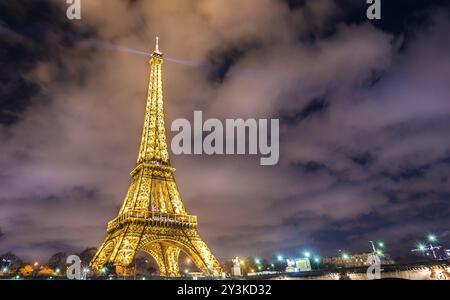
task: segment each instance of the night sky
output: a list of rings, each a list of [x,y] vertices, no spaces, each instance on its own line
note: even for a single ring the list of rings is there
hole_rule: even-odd
[[[75,253],[87,247],[98,246],[105,234],[107,221],[115,217],[127,189],[139,146],[149,69],[146,57],[124,50],[128,48],[149,53],[154,49],[154,36],[160,36],[160,48],[167,59],[163,69],[167,130],[174,118],[192,119],[194,110],[202,110],[205,118],[280,118],[280,160],[277,166],[259,166],[259,156],[170,155],[181,195],[189,213],[198,215],[200,232],[215,255],[222,260],[236,256],[286,254],[293,255],[306,248],[323,256],[336,254],[338,249],[354,252],[370,250],[368,240],[384,240],[392,257],[405,256],[427,233],[436,233],[443,245],[450,246],[450,1],[382,1],[382,21],[367,21],[364,0],[283,0],[105,1],[82,0],[82,20],[67,20],[65,1],[2,1],[0,5],[0,253],[11,251],[30,259],[45,259],[56,252]]]

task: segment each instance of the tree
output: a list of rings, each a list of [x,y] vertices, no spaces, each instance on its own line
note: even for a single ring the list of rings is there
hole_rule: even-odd
[[[32,275],[34,271],[33,265],[27,264],[23,266],[18,270],[18,274],[23,277],[28,277]]]
[[[242,270],[244,275],[246,275],[251,272],[255,272],[262,271],[257,268],[261,265],[256,264],[256,258],[254,257],[248,257],[243,260],[243,264],[241,264]]]
[[[82,266],[87,267],[97,251],[97,248],[93,247],[89,248],[87,248],[85,249],[77,255],[80,257]]]
[[[38,272],[38,276],[53,276],[55,273],[54,269],[51,268],[47,266],[42,266],[39,270]]]
[[[228,260],[224,262],[222,267],[224,272],[227,274],[231,274],[231,270],[234,264],[233,264],[232,260]]]
[[[51,256],[47,263],[48,266],[54,269],[57,269],[64,270],[66,267],[67,254],[63,252],[58,252]]]
[[[8,252],[1,255],[0,256],[0,266],[5,266],[11,269],[12,270],[16,270],[20,268],[23,264],[23,261],[18,256],[11,252]]]

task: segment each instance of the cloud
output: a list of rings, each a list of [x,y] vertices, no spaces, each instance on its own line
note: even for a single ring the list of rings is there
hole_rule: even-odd
[[[167,126],[175,118],[192,118],[193,110],[202,109],[205,117],[230,118],[244,117],[261,118],[282,117],[280,165],[273,167],[260,167],[256,156],[172,156],[176,179],[188,212],[199,216],[200,232],[217,255],[222,258],[253,254],[269,254],[280,249],[291,250],[303,245],[313,246],[327,254],[344,245],[363,247],[356,241],[380,237],[394,243],[400,234],[409,237],[420,234],[424,229],[439,230],[447,228],[445,203],[447,195],[450,147],[448,140],[449,90],[447,82],[450,59],[445,42],[450,23],[438,10],[429,11],[430,24],[416,29],[414,38],[404,46],[402,37],[382,30],[367,22],[347,22],[345,10],[334,1],[308,1],[294,9],[282,1],[259,1],[256,6],[250,1],[109,1],[84,1],[81,22],[47,24],[45,31],[55,32],[46,47],[53,50],[52,59],[27,52],[24,56],[34,57],[29,66],[17,69],[28,96],[10,92],[27,103],[27,109],[15,106],[20,117],[0,129],[1,154],[0,159],[0,225],[5,233],[0,250],[12,249],[23,256],[48,256],[57,251],[77,252],[85,247],[98,245],[105,233],[106,222],[115,216],[125,194],[137,153],[144,110],[148,65],[144,57],[106,47],[99,47],[100,42],[151,52],[155,35],[162,37],[160,46],[166,57],[196,63],[200,68],[165,61],[164,82]],[[11,42],[26,47],[27,34],[11,25],[1,27]],[[64,6],[55,3],[52,14],[64,14]],[[398,248],[405,250],[409,245],[404,241]],[[59,46],[67,35],[70,43]],[[38,86],[35,92],[28,86]]]

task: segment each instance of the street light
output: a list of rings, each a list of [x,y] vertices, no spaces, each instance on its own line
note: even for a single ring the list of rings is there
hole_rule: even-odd
[[[82,273],[83,271],[83,279],[86,280],[87,278],[87,274],[89,273],[90,269],[86,267],[87,268],[83,268]]]
[[[315,257],[314,260],[315,263],[319,263],[320,262],[320,258],[319,257]]]
[[[349,255],[345,253],[343,253],[342,256],[343,259],[345,260],[349,259]]]
[[[385,247],[384,246],[384,243],[382,242],[378,242],[378,246],[381,248]]]
[[[4,266],[2,269],[3,275],[6,275],[4,274],[9,272],[9,268],[11,265],[12,260],[10,259],[3,258],[2,261],[7,263],[7,266]]]
[[[280,254],[279,256],[278,254],[277,259],[279,262],[283,261],[283,258]]]
[[[428,237],[428,241],[431,242],[435,242],[437,239],[435,235],[431,234],[429,234]]]
[[[307,258],[309,258],[311,254],[309,253],[311,252],[306,251],[305,253],[304,251],[304,256]]]
[[[255,258],[255,262],[256,264],[260,264],[261,261],[259,260],[261,259]]]
[[[421,250],[422,252],[425,251],[426,247],[424,246],[426,245],[420,244],[417,246],[420,252]]]

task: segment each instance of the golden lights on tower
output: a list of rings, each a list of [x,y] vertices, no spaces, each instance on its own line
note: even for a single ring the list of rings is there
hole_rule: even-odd
[[[145,252],[154,258],[162,276],[179,276],[180,272],[178,264],[179,255],[182,250],[195,265],[199,269],[206,275],[217,276],[221,275],[221,267],[199,234],[197,227],[197,217],[187,214],[176,184],[173,174],[175,170],[170,164],[165,132],[162,75],[163,55],[159,48],[159,40],[157,36],[155,49],[150,58],[150,72],[143,130],[135,168],[131,172],[131,182],[120,210],[117,217],[108,223],[106,237],[89,265],[98,274],[106,263],[114,263],[118,273],[125,274],[130,273],[130,265],[138,251]]]

